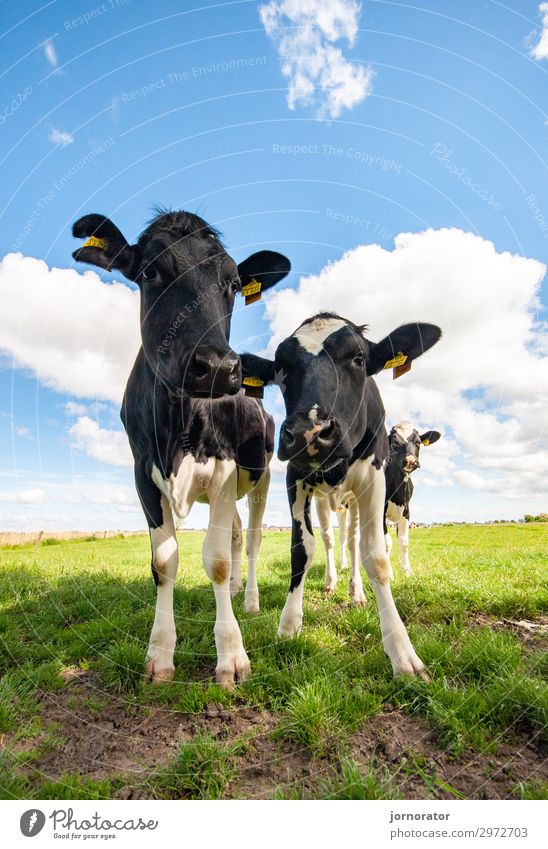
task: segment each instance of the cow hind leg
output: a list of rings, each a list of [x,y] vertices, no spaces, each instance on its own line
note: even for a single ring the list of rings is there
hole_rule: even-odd
[[[173,606],[174,585],[178,568],[178,546],[172,512],[166,497],[161,495],[161,503],[163,522],[161,526],[149,529],[152,551],[152,569],[157,591],[155,616],[148,647],[146,665],[146,674],[155,684],[172,679],[174,672],[173,658],[176,640],[176,633]]]
[[[211,483],[210,506],[210,519],[203,546],[202,553],[205,570],[213,585],[216,603],[216,618],[214,631],[217,654],[216,682],[229,689],[236,680],[244,680],[250,672],[250,663],[244,648],[241,632],[233,611],[230,590],[233,519],[236,501],[236,470],[234,464],[230,464],[226,461],[218,461],[222,464],[220,473],[215,475]]]
[[[243,586],[241,568],[242,546],[242,523],[236,506],[235,508],[232,527],[231,548],[231,562],[230,593],[233,598],[243,590]]]
[[[337,515],[339,528],[340,550],[340,567],[341,571],[345,571],[348,569],[347,550],[347,516],[349,511],[346,507],[337,511]]]
[[[398,542],[400,550],[400,561],[401,567],[406,576],[411,576],[411,567],[409,559],[409,520],[403,516],[398,523]]]
[[[349,548],[351,565],[350,586],[350,595],[351,603],[355,606],[365,606],[366,602],[366,598],[364,593],[360,568],[359,545],[360,536],[359,525],[359,510],[356,502],[352,502],[349,509]]]
[[[324,587],[324,592],[328,594],[335,592],[337,581],[337,574],[335,562],[335,541],[331,518],[331,507],[328,498],[324,497],[316,497],[316,510],[318,517],[322,539],[324,546],[326,557],[326,565]]]
[[[373,469],[370,484],[358,497],[360,514],[360,553],[375,594],[378,608],[384,649],[391,662],[394,675],[406,674],[417,675],[427,679],[424,665],[416,653],[395,605],[390,586],[391,568],[387,554],[383,530],[383,510],[385,483],[383,471]]]
[[[268,468],[248,496],[249,518],[246,540],[246,552],[248,564],[248,570],[244,602],[244,608],[247,613],[259,613],[259,593],[257,579],[257,560],[262,537],[262,526],[270,480],[270,472]]]

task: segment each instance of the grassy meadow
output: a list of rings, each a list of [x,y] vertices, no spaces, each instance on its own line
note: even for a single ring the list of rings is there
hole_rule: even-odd
[[[412,578],[406,579],[399,570],[397,543],[392,550],[395,600],[418,652],[427,665],[432,680],[392,679],[390,663],[383,652],[373,595],[366,582],[367,607],[354,609],[348,605],[348,572],[341,573],[335,595],[323,596],[323,547],[317,532],[316,561],[306,583],[303,634],[292,641],[278,641],[275,635],[289,580],[289,532],[265,532],[259,570],[261,614],[244,615],[242,595],[233,601],[254,674],[230,693],[212,683],[215,661],[213,634],[215,599],[200,562],[201,532],[180,533],[180,567],[175,593],[175,612],[178,636],[175,681],[153,686],[141,677],[154,610],[155,590],[151,576],[148,536],[54,543],[0,549],[0,793],[3,798],[93,799],[98,798],[305,798],[364,799],[387,798],[547,798],[546,738],[548,703],[546,637],[548,524],[420,527],[411,531]]]

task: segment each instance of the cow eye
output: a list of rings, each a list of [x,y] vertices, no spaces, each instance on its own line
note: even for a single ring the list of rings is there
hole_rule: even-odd
[[[365,364],[364,356],[362,354],[358,354],[353,357],[353,363],[356,367],[361,368],[363,368]]]
[[[147,281],[151,281],[155,279],[157,275],[156,269],[151,264],[145,267],[142,273],[143,280]]]
[[[240,290],[240,281],[239,277],[234,277],[236,278],[232,278],[229,282],[229,285],[232,291],[235,293]]]

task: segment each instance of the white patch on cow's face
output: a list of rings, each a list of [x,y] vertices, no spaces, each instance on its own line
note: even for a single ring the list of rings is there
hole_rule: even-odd
[[[309,419],[313,422],[317,422],[318,412],[318,404],[314,404],[312,408],[310,410],[308,414]]]
[[[395,425],[394,424],[394,429],[404,441],[407,441],[411,436],[414,433],[415,429],[409,421],[403,421]]]
[[[298,328],[293,335],[305,350],[314,355],[319,354],[323,349],[324,343],[327,338],[334,333],[347,325],[345,320],[338,318],[318,318],[313,321],[305,324]]]

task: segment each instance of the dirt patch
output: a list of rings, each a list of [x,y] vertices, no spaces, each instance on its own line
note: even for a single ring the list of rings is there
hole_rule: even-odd
[[[539,616],[536,620],[518,619],[520,620],[506,618],[496,619],[480,613],[474,613],[469,616],[467,623],[468,627],[485,627],[495,630],[509,631],[519,637],[528,648],[546,650],[548,650],[548,616]]]
[[[387,707],[383,713],[369,719],[351,741],[351,753],[358,763],[368,767],[372,765],[380,772],[387,770],[393,775],[400,794],[406,799],[435,797],[439,798],[500,799],[513,797],[512,791],[519,781],[548,781],[548,751],[540,745],[540,729],[531,729],[527,737],[501,742],[496,753],[473,753],[454,759],[437,744],[434,733],[420,720],[395,709],[391,710]]]
[[[144,799],[152,796],[147,781],[154,770],[165,767],[174,756],[178,746],[205,732],[220,740],[229,742],[244,736],[250,742],[246,753],[238,758],[238,774],[224,793],[227,798],[269,799],[280,789],[287,795],[295,787],[306,797],[317,797],[319,783],[331,779],[339,764],[335,747],[329,758],[313,758],[308,748],[275,738],[271,733],[278,726],[279,716],[269,711],[237,706],[228,709],[212,702],[198,714],[182,713],[166,708],[132,704],[103,691],[93,674],[72,667],[65,676],[67,682],[61,690],[42,695],[40,716],[45,730],[37,737],[19,742],[5,734],[2,745],[16,752],[38,748],[52,731],[58,742],[55,746],[45,746],[38,761],[34,761],[24,770],[31,779],[58,779],[64,772],[94,779],[116,778],[126,781],[116,796],[126,799]],[[382,713],[367,720],[348,742],[348,752],[366,772],[372,768],[381,779],[389,773],[399,794],[405,798],[448,798],[500,799],[511,797],[518,781],[548,781],[547,751],[540,746],[539,729],[526,729],[522,738],[503,740],[495,754],[471,754],[454,760],[437,742],[435,736],[424,722],[388,705]]]

